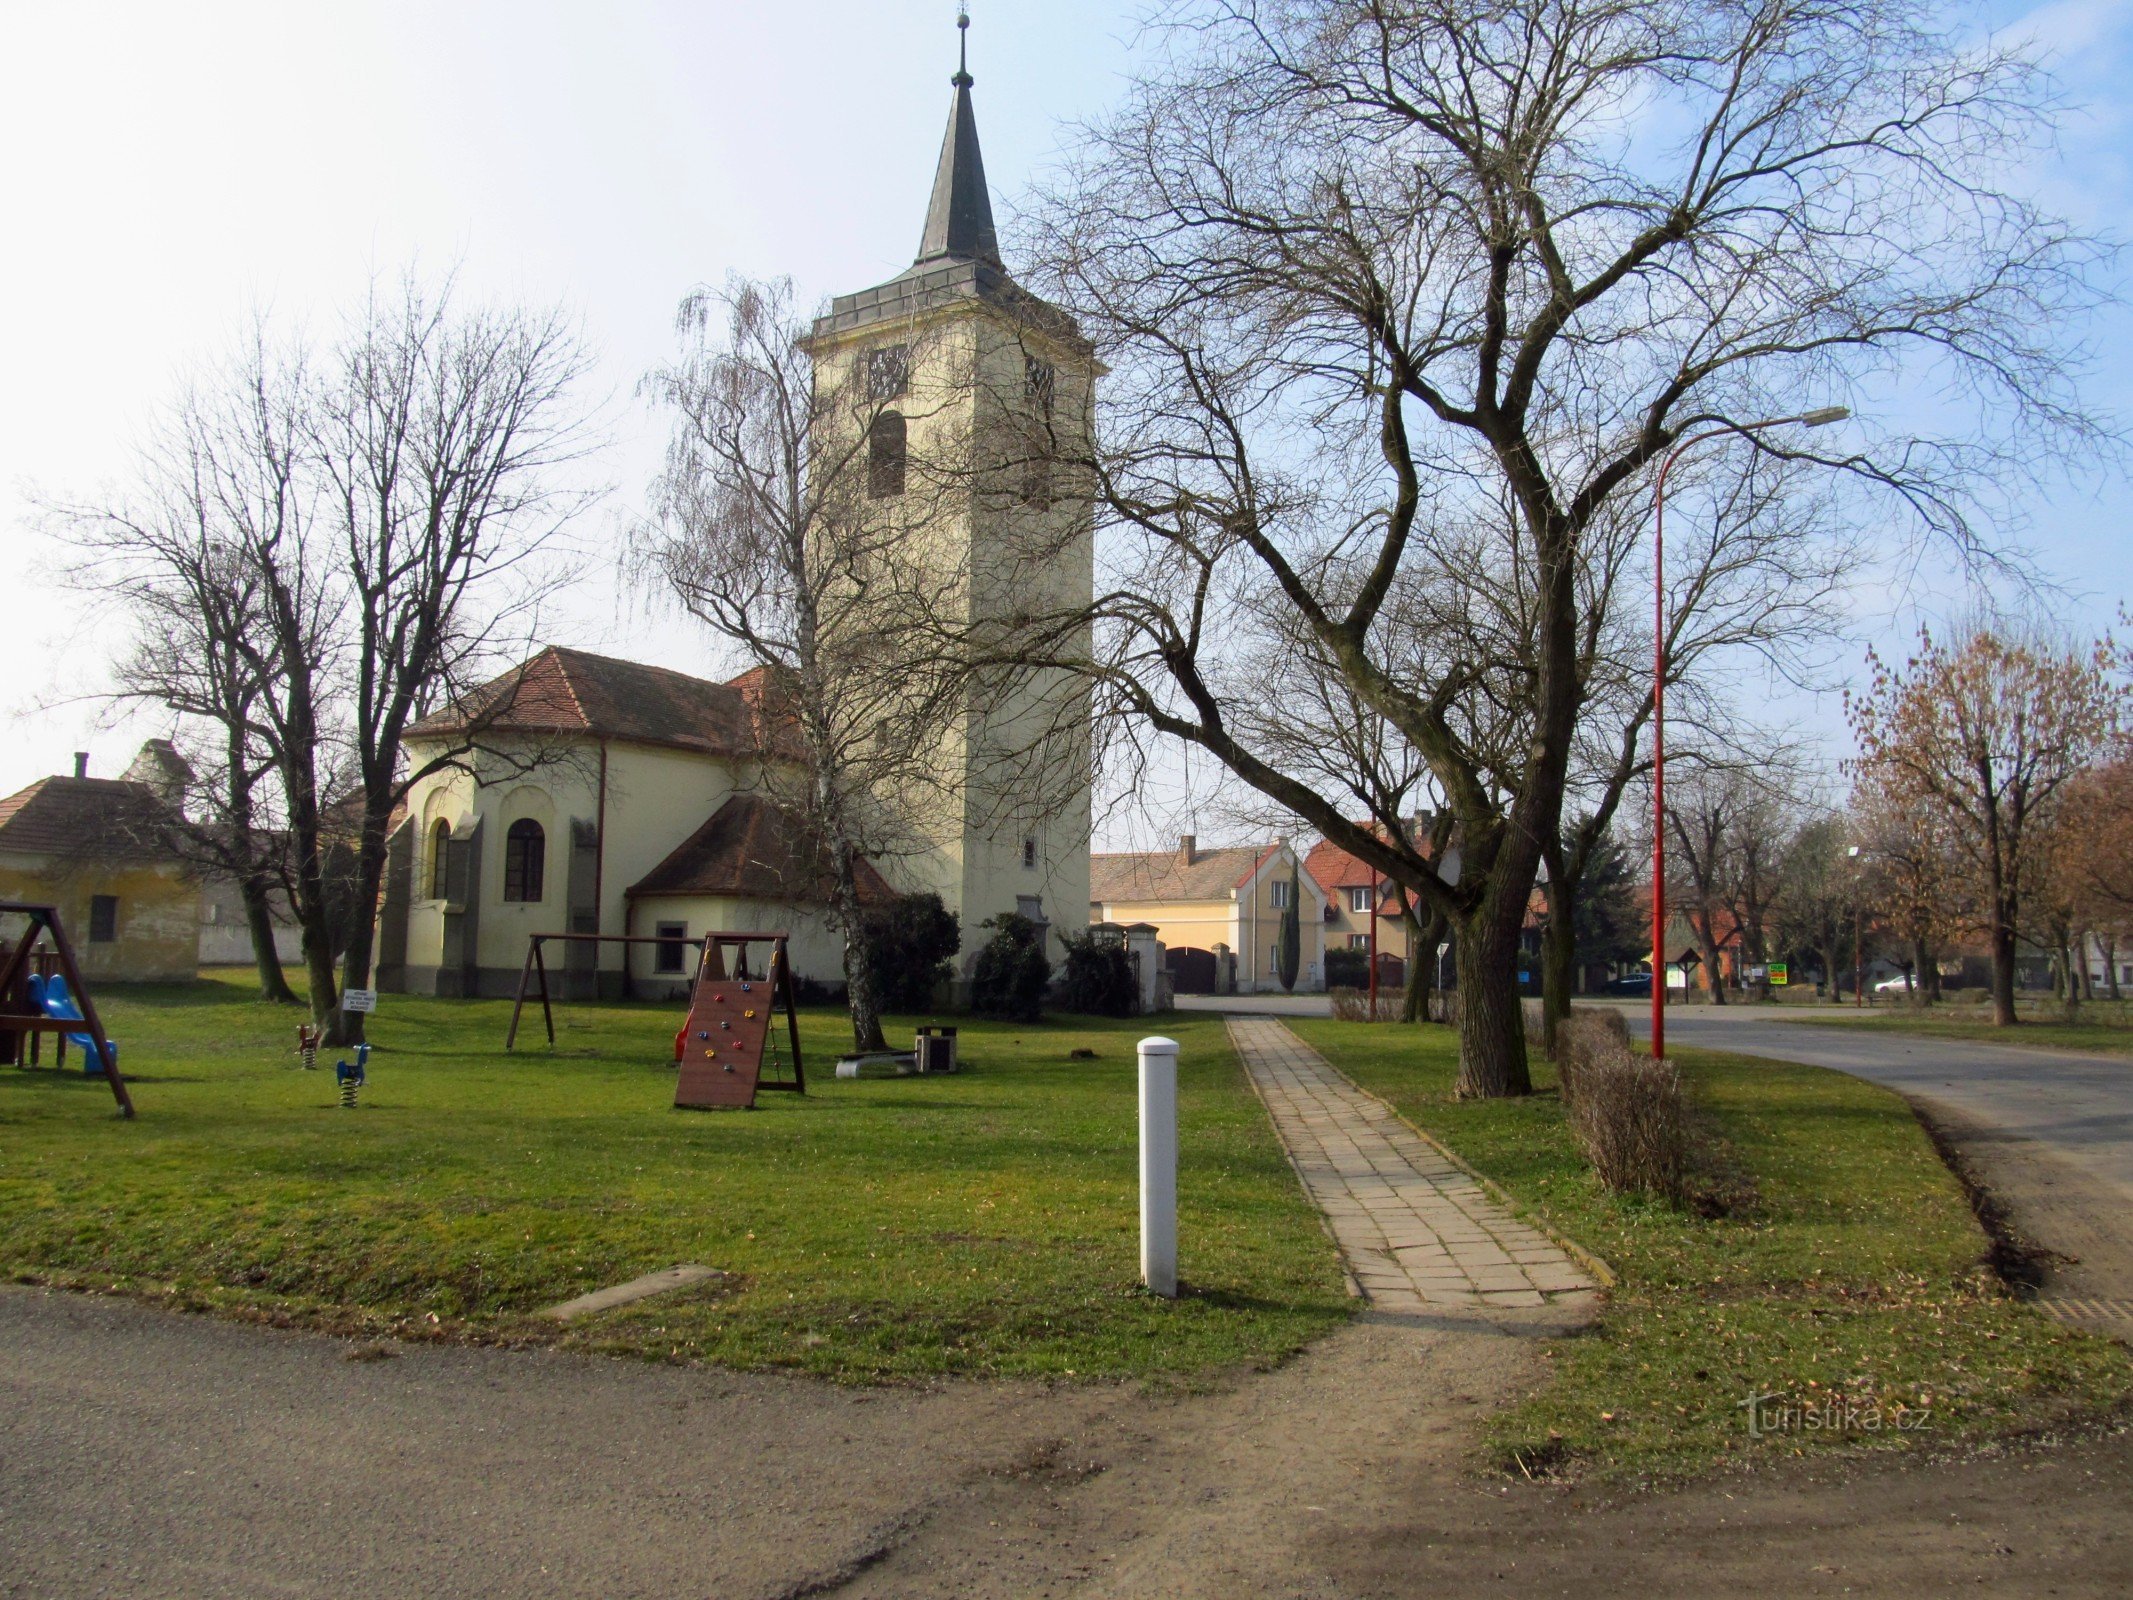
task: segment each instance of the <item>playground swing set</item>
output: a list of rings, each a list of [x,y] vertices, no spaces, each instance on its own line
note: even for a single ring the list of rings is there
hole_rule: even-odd
[[[54,905],[0,901],[0,916],[27,917],[27,928],[0,959],[0,1054],[17,1066],[38,1065],[42,1034],[58,1035],[54,1066],[63,1066],[68,1042],[82,1052],[84,1073],[106,1078],[123,1117],[132,1118],[135,1113],[129,1090],[119,1070],[117,1048],[104,1029]]]
[[[679,1069],[674,1106],[688,1109],[751,1108],[759,1091],[806,1092],[787,933],[721,932],[690,941],[644,936],[561,933],[531,934],[504,1048],[513,1050],[530,984],[536,984],[549,1046],[556,1038],[543,948],[546,943],[674,946],[680,942],[700,949],[687,1015],[674,1040],[674,1060]],[[759,976],[750,972],[749,946],[769,945]],[[783,1043],[775,1023],[783,1016]]]

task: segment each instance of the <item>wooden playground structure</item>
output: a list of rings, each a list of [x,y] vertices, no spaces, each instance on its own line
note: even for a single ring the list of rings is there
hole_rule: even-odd
[[[806,1092],[789,958],[789,936],[783,932],[719,932],[684,941],[652,936],[551,933],[531,934],[504,1048],[513,1050],[530,985],[536,985],[548,1042],[552,1048],[556,1039],[543,945],[552,941],[566,944],[693,945],[699,949],[688,1014],[674,1041],[674,1059],[680,1069],[674,1103],[677,1108],[751,1108],[758,1091]],[[759,974],[750,971],[748,958],[750,945],[769,946]],[[785,1039],[781,1045],[775,1024],[782,1012]]]
[[[27,917],[28,927],[0,961],[0,1042],[0,1053],[17,1066],[36,1063],[41,1034],[58,1035],[56,1059],[63,1062],[67,1036],[82,1036],[102,1068],[123,1117],[132,1118],[136,1113],[112,1047],[81,974],[55,905],[0,901],[0,916],[19,915]],[[47,980],[61,978],[80,1013],[75,1018],[51,1014],[32,1005],[30,981],[33,973]],[[49,949],[38,948],[49,940]]]

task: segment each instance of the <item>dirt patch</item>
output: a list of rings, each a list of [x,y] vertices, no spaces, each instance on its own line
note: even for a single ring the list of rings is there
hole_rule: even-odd
[[[833,1591],[841,1600],[1054,1595],[1106,1600],[1383,1600],[1411,1596],[1704,1597],[1733,1588],[1785,1595],[1861,1593],[1928,1596],[1985,1584],[1994,1592],[2114,1596],[2133,1589],[2133,1438],[2121,1433],[2049,1438],[1954,1459],[1884,1457],[1793,1465],[1773,1440],[1770,1467],[1665,1494],[1598,1490],[1548,1481],[1565,1463],[1535,1460],[1529,1482],[1487,1482],[1474,1473],[1473,1423],[1542,1374],[1535,1342],[1476,1325],[1367,1316],[1282,1369],[1228,1393],[1175,1402],[1126,1401],[1004,1471],[950,1493],[906,1542]]]

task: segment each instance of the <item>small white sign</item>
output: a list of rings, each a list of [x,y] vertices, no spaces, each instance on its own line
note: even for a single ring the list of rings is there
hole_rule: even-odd
[[[347,1012],[371,1013],[376,1010],[377,995],[375,990],[348,989],[344,991],[342,998],[342,1009]]]

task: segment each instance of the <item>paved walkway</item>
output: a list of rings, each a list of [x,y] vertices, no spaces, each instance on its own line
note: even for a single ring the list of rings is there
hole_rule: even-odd
[[[1590,1307],[1598,1298],[1596,1281],[1547,1236],[1512,1217],[1472,1178],[1375,1098],[1363,1092],[1279,1021],[1261,1017],[1232,1017],[1228,1029],[1313,1200],[1321,1207],[1365,1297],[1378,1309],[1413,1312],[1449,1308]]]

